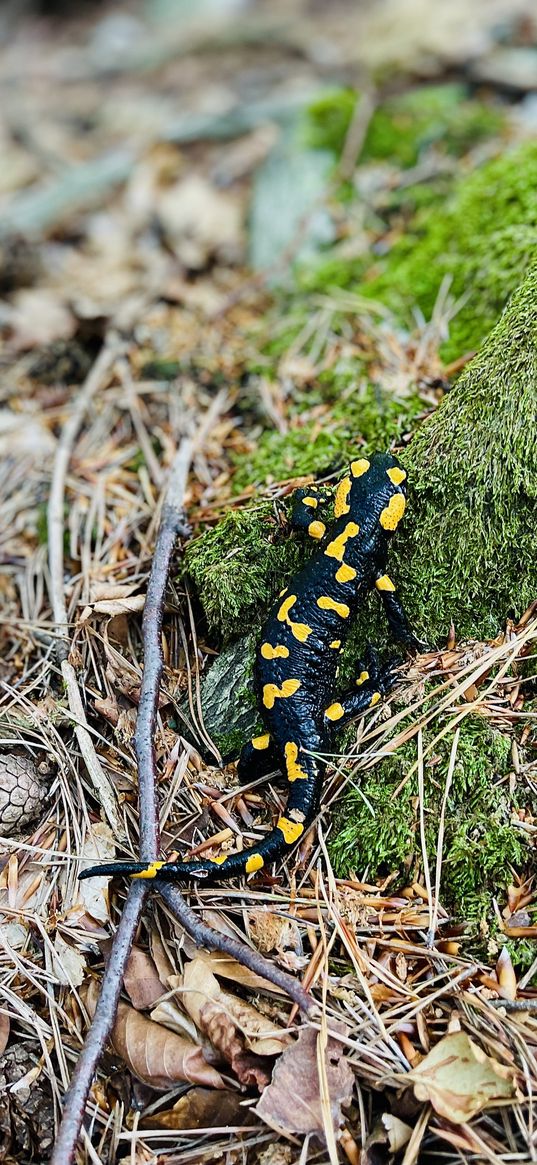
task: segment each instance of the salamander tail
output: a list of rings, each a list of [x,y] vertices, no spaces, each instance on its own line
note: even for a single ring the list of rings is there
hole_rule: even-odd
[[[155,861],[150,863],[136,862],[123,862],[98,864],[81,871],[78,879],[83,880],[97,876],[113,877],[118,875],[136,878],[146,878],[150,879],[155,878],[165,864],[164,861]]]

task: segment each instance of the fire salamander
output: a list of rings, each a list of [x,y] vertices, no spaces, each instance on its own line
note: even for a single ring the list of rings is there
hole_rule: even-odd
[[[276,861],[302,838],[317,813],[326,763],[322,755],[330,752],[333,732],[366,709],[378,703],[393,684],[393,663],[380,670],[372,652],[368,664],[360,667],[353,689],[338,698],[335,693],[339,659],[352,619],[373,587],[379,592],[393,637],[414,651],[419,645],[408,625],[396,588],[386,570],[389,542],[405,511],[406,473],[391,454],[378,454],[355,460],[335,492],[334,519],[328,529],[322,518],[326,501],[321,490],[314,486],[297,491],[291,521],[295,529],[305,530],[319,546],[313,556],[279,596],[264,625],[256,654],[254,677],[259,706],[266,731],[243,747],[238,766],[239,781],[246,783],[280,767],[288,780],[289,794],[285,812],[263,840],[246,851],[197,861],[137,863],[125,862],[95,866],[82,872],[81,876],[125,874],[135,878],[215,881],[243,874],[251,874]]]

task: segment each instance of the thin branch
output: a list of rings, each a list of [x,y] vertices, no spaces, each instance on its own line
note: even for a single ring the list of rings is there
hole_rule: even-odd
[[[183,502],[192,452],[191,440],[184,439],[174,460],[164,501],[147,591],[143,620],[144,664],[134,743],[138,764],[140,824],[140,857],[142,861],[153,861],[159,854],[158,808],[156,789],[156,764],[154,740],[158,709],[158,701],[163,668],[162,645],[162,623],[165,594],[172,554],[177,537],[189,533]]]
[[[310,1012],[314,1004],[313,999],[297,980],[238,939],[218,932],[203,922],[186,902],[178,889],[169,883],[162,883],[157,885],[160,894],[176,918],[198,946],[211,950],[217,950],[230,956],[286,993],[306,1015]]]
[[[144,904],[149,891],[149,884],[142,882],[132,882],[114,938],[109,959],[103,977],[95,1013],[67,1091],[64,1098],[62,1120],[49,1165],[71,1165],[75,1158],[76,1147],[85,1112],[87,1099],[95,1071],[114,1023],[126,965],[138,927]]]
[[[119,343],[110,339],[105,342],[75,400],[73,409],[60,435],[54,463],[47,514],[48,528],[49,588],[57,641],[56,651],[64,682],[78,745],[104,815],[117,837],[123,835],[113,788],[97,756],[89,730],[75,670],[69,659],[68,615],[65,597],[64,578],[64,519],[66,478],[75,443],[86,412],[92,399],[105,382],[119,351]]]
[[[152,564],[143,619],[144,649],[144,668],[135,740],[138,763],[140,822],[140,850],[142,859],[152,861],[158,854],[158,813],[155,788],[156,780],[153,735],[155,729],[161,676],[163,667],[161,641],[162,614],[170,560],[177,534],[187,528],[183,502],[192,449],[191,442],[185,439],[180,446],[172,467]],[[64,1099],[63,1116],[50,1165],[72,1165],[92,1081],[105,1044],[114,1024],[126,963],[130,953],[150,884],[132,881],[104,973],[97,1008],[70,1084]]]

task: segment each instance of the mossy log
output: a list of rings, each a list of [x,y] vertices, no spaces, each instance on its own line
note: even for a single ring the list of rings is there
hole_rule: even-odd
[[[508,615],[520,615],[537,594],[537,560],[534,535],[537,494],[537,266],[533,266],[512,298],[483,346],[434,414],[420,427],[403,458],[412,488],[411,506],[395,553],[410,615],[420,633],[433,641],[443,640],[453,619],[460,634],[467,636],[495,636]]]

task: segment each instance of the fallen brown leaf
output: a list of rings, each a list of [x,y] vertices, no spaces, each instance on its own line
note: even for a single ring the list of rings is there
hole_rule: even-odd
[[[265,979],[241,964],[232,957],[217,951],[209,952],[201,951],[195,956],[206,962],[213,974],[218,977],[233,981],[234,983],[256,991],[265,991],[270,994],[285,997],[285,992],[281,988]]]
[[[274,1035],[272,1030],[266,1034],[274,1025],[247,1002],[222,989],[204,959],[196,958],[185,967],[182,982],[183,1004],[201,1032],[208,1037],[234,1071],[242,1084],[264,1087],[270,1079],[270,1066],[265,1058],[280,1054],[288,1040],[287,1034]]]
[[[128,959],[123,978],[124,986],[133,1006],[137,1010],[150,1009],[165,994],[166,988],[159,978],[158,972],[151,956],[145,951],[135,945],[131,951]]]
[[[254,1119],[251,1110],[241,1106],[241,1094],[236,1092],[208,1089],[194,1086],[171,1107],[143,1120],[143,1128],[194,1129],[251,1125]]]
[[[312,1028],[305,1028],[300,1031],[298,1038],[282,1055],[275,1066],[272,1083],[266,1088],[256,1107],[257,1114],[272,1128],[283,1134],[315,1134],[322,1138],[324,1129],[323,1108],[317,1062],[317,1041],[320,1035]],[[331,1115],[335,1132],[339,1131],[343,1120],[342,1105],[349,1103],[352,1096],[353,1084],[353,1074],[344,1053],[343,1045],[335,1038],[329,1036],[325,1054],[325,1071],[328,1088]]]
[[[9,1038],[10,1030],[10,1017],[4,1012],[0,1012],[0,1055],[4,1052]]]
[[[213,1067],[207,1064],[199,1047],[189,1040],[178,1036],[144,1016],[129,1005],[120,1001],[111,1037],[111,1042],[130,1070],[138,1079],[156,1089],[168,1089],[179,1080],[218,1089],[224,1088],[222,1077]],[[93,1015],[97,1000],[97,985],[93,984],[86,997],[87,1010]]]
[[[420,1063],[407,1074],[406,1080],[413,1085],[416,1098],[422,1101],[429,1101],[437,1113],[455,1124],[461,1124],[496,1101],[506,1101],[517,1096],[513,1070],[489,1056],[463,1032],[455,1032],[442,1038]]]

